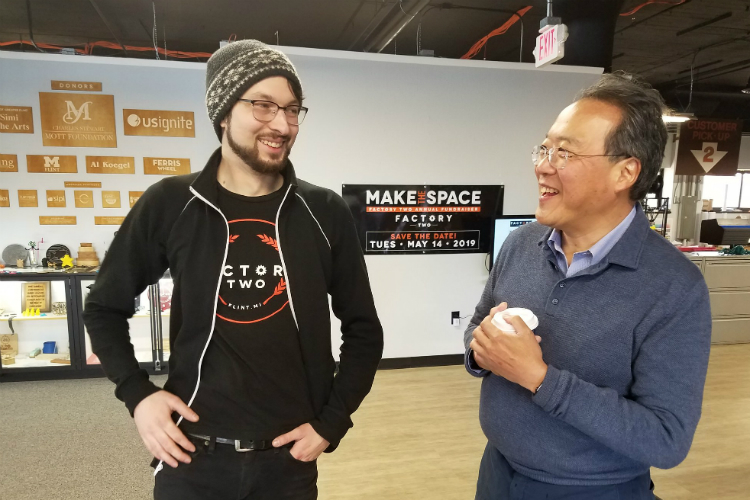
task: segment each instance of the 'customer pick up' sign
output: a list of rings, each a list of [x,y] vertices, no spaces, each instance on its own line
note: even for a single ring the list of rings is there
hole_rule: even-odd
[[[742,120],[689,120],[681,125],[675,175],[700,175],[731,176],[736,174],[738,168],[740,144],[742,132]]]

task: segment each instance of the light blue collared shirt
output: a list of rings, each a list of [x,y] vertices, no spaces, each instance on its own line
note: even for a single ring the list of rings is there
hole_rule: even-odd
[[[623,221],[588,250],[575,253],[570,268],[567,264],[567,259],[561,247],[561,233],[554,228],[547,241],[547,242],[554,254],[559,268],[569,277],[599,262],[606,256],[625,233],[631,224],[636,214],[636,208],[635,204],[633,208]],[[485,371],[478,366],[473,358],[473,353],[471,349],[467,349],[467,354],[465,358],[465,364],[469,370],[479,376]]]
[[[553,230],[548,239],[547,243],[554,253],[559,269],[565,273],[566,277],[570,277],[601,261],[606,256],[627,230],[634,218],[636,213],[636,207],[634,207],[621,223],[601,239],[588,250],[575,253],[570,266],[568,268],[567,259],[561,245],[561,233],[556,229]]]

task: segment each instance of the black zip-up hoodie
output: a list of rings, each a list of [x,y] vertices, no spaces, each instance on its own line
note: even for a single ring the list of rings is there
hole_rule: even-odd
[[[218,188],[217,174],[222,152],[218,149],[201,172],[166,178],[151,186],[130,211],[113,241],[86,302],[83,316],[91,341],[93,352],[97,355],[108,378],[116,384],[115,395],[125,403],[131,414],[144,398],[159,390],[139,366],[129,337],[128,320],[134,313],[134,298],[163,275],[169,268],[174,284],[170,322],[170,343],[169,376],[164,388],[190,405],[199,390],[203,356],[213,334],[220,281],[227,254],[229,230],[226,219],[217,206]],[[383,333],[375,308],[364,260],[351,214],[343,199],[333,192],[297,179],[289,162],[283,173],[287,187],[277,216],[276,233],[293,316],[297,325],[308,387],[316,417],[310,423],[317,433],[331,443],[327,451],[333,451],[352,424],[351,417],[371,388],[383,347]],[[338,373],[334,378],[335,362],[331,352],[331,330],[328,295],[335,315],[341,320],[342,343]]]

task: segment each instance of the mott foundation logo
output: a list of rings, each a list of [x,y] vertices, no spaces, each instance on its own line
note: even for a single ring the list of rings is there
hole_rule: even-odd
[[[27,171],[30,173],[77,173],[77,156],[27,155]]]
[[[94,156],[86,156],[86,169],[87,173],[104,174],[135,174],[135,159],[131,157]]]
[[[10,207],[9,191],[7,190],[0,190],[0,207]]]
[[[114,113],[114,99],[112,95],[87,94],[74,94],[39,92],[44,146],[81,147],[102,147],[111,148],[117,146]]]
[[[190,173],[190,160],[185,158],[154,158],[144,157],[144,173],[152,175],[182,175]]]
[[[139,191],[130,191],[129,194],[129,205],[131,209],[143,194],[145,192]]]
[[[0,172],[18,172],[18,164],[17,155],[4,154],[0,154]]]
[[[18,195],[19,207],[38,207],[37,190],[19,190]]]
[[[194,113],[186,111],[136,110],[138,109],[123,109],[124,135],[141,136],[180,137],[195,137],[194,120]]]
[[[74,191],[75,205],[76,208],[94,208],[94,200],[92,191],[79,191]]]
[[[121,206],[120,191],[102,191],[102,208],[120,208]]]
[[[25,133],[30,134],[34,133],[32,107],[4,106],[0,106],[0,133]]]
[[[62,208],[66,207],[66,199],[64,190],[47,190],[46,193],[47,207],[56,208]]]

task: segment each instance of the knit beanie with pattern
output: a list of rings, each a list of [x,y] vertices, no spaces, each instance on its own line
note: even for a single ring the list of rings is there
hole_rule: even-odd
[[[207,64],[206,87],[206,104],[209,117],[220,141],[222,137],[222,130],[220,124],[222,120],[248,88],[262,80],[274,76],[281,76],[287,78],[296,97],[301,100],[303,95],[300,81],[295,68],[285,54],[257,40],[242,40],[227,44],[212,55]]]

